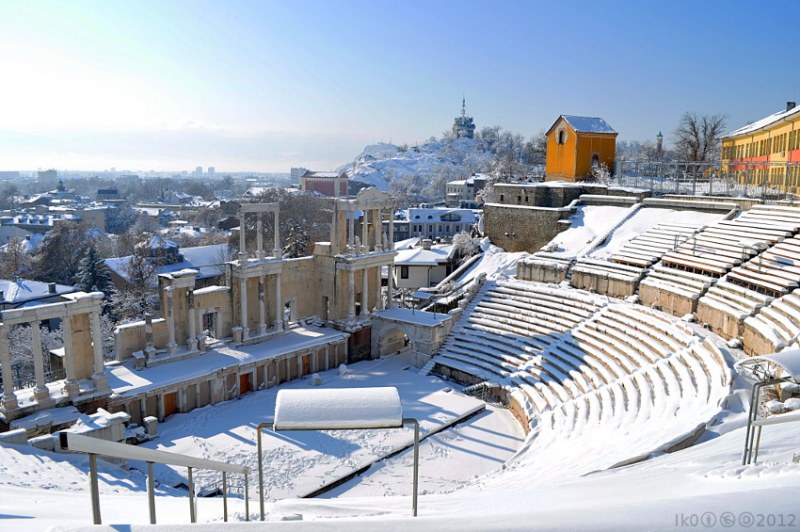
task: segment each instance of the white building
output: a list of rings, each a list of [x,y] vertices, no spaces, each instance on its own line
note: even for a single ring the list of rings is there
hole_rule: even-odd
[[[429,239],[422,240],[421,246],[398,250],[392,270],[395,286],[400,289],[416,290],[423,287],[435,286],[451,273],[453,268],[453,245],[433,245]]]
[[[480,205],[476,198],[477,194],[485,187],[487,181],[486,177],[481,174],[474,174],[467,179],[448,182],[446,186],[446,195],[445,202],[447,207],[452,208],[476,208]]]
[[[432,240],[438,238],[449,238],[461,232],[470,232],[473,226],[478,223],[479,219],[475,212],[469,209],[423,208],[410,208],[401,212],[401,220],[395,220],[395,229],[394,233],[395,241],[403,240],[408,238],[417,237],[427,238]]]

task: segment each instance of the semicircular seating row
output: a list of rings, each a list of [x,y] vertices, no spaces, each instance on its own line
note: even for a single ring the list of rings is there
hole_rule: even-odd
[[[488,281],[471,302],[432,362],[434,372],[454,376],[447,368],[473,377],[502,384],[519,399],[542,441],[577,436],[597,430],[635,430],[636,435],[649,434],[645,448],[650,449],[653,441],[668,441],[679,433],[677,425],[694,428],[715,413],[728,391],[730,374],[716,354],[701,344],[688,327],[659,312],[625,303],[610,303],[607,298],[581,291],[521,281]]]

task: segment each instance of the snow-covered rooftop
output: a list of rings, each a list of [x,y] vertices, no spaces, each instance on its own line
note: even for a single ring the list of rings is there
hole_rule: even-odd
[[[786,109],[772,114],[766,117],[746,125],[727,134],[722,138],[728,138],[751,133],[770,126],[800,112],[800,106],[796,106],[791,109],[787,110]]]
[[[199,270],[198,279],[218,276],[223,273],[223,265],[229,258],[228,244],[216,244],[214,245],[182,248],[180,252],[184,260],[177,263],[160,266],[156,269],[156,274],[169,273],[188,268]],[[122,257],[105,259],[106,266],[123,279],[128,279],[128,266],[133,256]],[[153,286],[157,285],[157,280],[153,279]]]
[[[2,291],[2,299],[0,299],[0,303],[4,303],[9,304],[26,302],[51,296],[75,292],[78,288],[68,285],[54,284],[54,293],[49,292],[49,283],[20,279],[15,280],[0,280],[0,291]]]
[[[335,171],[312,171],[308,170],[300,177],[311,178],[337,178],[342,177],[343,173]]]
[[[396,266],[434,266],[446,263],[452,255],[452,245],[434,245],[429,249],[425,249],[421,247],[415,247],[398,251],[394,262]]]
[[[604,119],[597,117],[586,117],[570,115],[561,115],[576,132],[611,134],[617,133]]]

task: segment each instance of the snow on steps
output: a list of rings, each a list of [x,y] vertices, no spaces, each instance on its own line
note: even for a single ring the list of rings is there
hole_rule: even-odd
[[[728,392],[731,376],[721,357],[699,342],[687,325],[653,309],[622,303],[608,303],[607,299],[579,291],[518,282],[498,282],[485,285],[466,310],[438,355],[429,362],[440,373],[452,376],[449,369],[473,376],[474,382],[493,381],[503,386],[530,422],[531,432],[524,451],[517,455],[517,461],[532,462],[548,474],[556,475],[562,466],[581,474],[594,469],[609,467],[671,446],[695,433],[715,416]],[[560,306],[584,312],[568,329],[554,330],[552,325],[562,312],[556,307],[542,313],[554,298],[560,298]],[[510,310],[504,314],[497,305],[504,300]],[[526,300],[528,311],[515,307]],[[583,459],[589,449],[591,466]],[[529,298],[522,295],[527,289]]]
[[[619,251],[612,254],[610,261],[638,267],[647,267],[662,257],[665,253],[673,250],[697,232],[702,226],[695,224],[673,224],[659,224],[638,235],[620,247]]]
[[[742,334],[742,328],[745,319],[753,314],[759,309],[771,302],[773,298],[748,289],[728,281],[726,277],[710,288],[703,297],[699,299],[697,307],[697,317],[699,321],[709,325],[712,331],[726,339],[739,338]]]
[[[800,335],[800,289],[796,289],[791,293],[773,301],[768,305],[761,308],[754,316],[745,318],[742,337],[744,351],[750,355],[761,355],[776,352],[798,339]]]

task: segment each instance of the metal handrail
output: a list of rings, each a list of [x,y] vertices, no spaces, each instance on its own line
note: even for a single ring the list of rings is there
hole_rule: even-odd
[[[250,469],[244,466],[192,457],[169,452],[143,448],[121,443],[112,442],[69,432],[60,432],[60,447],[65,450],[85,453],[89,454],[90,472],[90,489],[94,524],[101,524],[97,462],[98,455],[122,459],[144,461],[147,465],[147,484],[150,524],[156,524],[154,476],[153,463],[187,467],[188,471],[190,514],[191,523],[196,523],[195,495],[192,469],[207,469],[222,472],[224,519],[227,523],[227,473],[243,474],[245,481],[245,519],[249,521],[248,477]]]
[[[768,423],[758,417],[758,408],[760,404],[762,389],[768,386],[774,386],[781,383],[791,382],[790,377],[783,377],[781,378],[773,378],[760,382],[754,383],[751,393],[750,410],[748,414],[748,420],[746,432],[745,444],[742,461],[742,465],[747,465],[757,463],[763,426]]]

